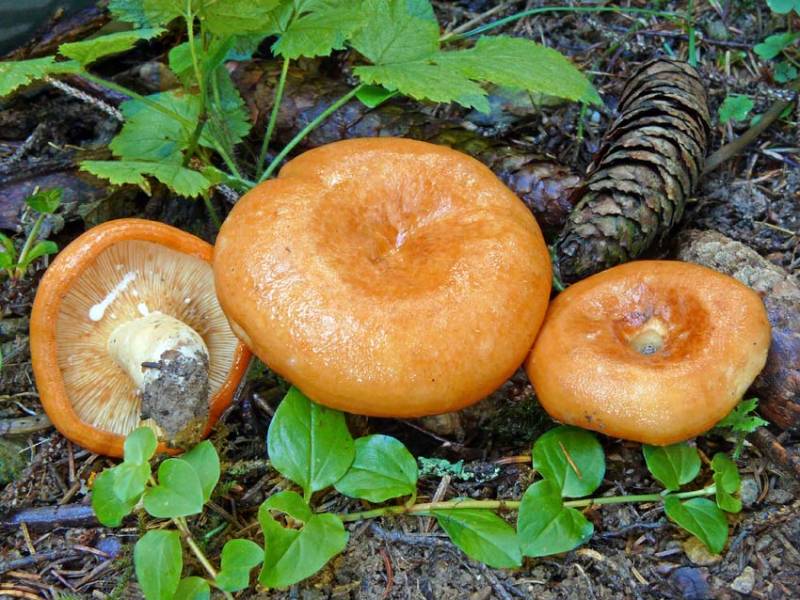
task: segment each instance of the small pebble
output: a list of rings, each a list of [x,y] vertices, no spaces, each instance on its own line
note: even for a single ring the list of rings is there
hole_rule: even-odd
[[[701,541],[695,537],[691,537],[683,543],[683,549],[688,559],[694,564],[700,566],[709,566],[720,562],[722,558],[720,554],[712,554]]]
[[[792,493],[787,490],[778,488],[774,488],[769,491],[766,499],[769,503],[785,505],[792,501],[794,497]]]
[[[750,508],[756,501],[760,492],[760,487],[757,481],[752,477],[746,477],[741,480],[740,497],[743,507]]]
[[[670,575],[669,580],[674,587],[680,592],[681,596],[684,600],[704,600],[711,597],[708,582],[708,573],[706,569],[700,569],[692,567],[680,567]]]
[[[740,575],[732,581],[730,588],[739,593],[747,595],[751,593],[754,587],[755,581],[755,572],[753,568],[749,566],[747,566]]]

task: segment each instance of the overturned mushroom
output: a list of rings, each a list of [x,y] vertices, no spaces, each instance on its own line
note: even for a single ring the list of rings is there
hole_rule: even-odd
[[[249,353],[232,333],[215,297],[211,265],[212,246],[196,237],[161,223],[123,218],[103,224],[83,234],[62,251],[42,278],[33,307],[30,329],[33,369],[43,406],[56,427],[68,438],[94,452],[119,457],[125,435],[144,422],[154,427],[165,445],[184,447],[201,439],[227,406],[246,367]]]
[[[521,364],[539,329],[549,298],[551,275],[549,255],[535,220],[523,203],[480,162],[448,148],[400,138],[373,138],[342,141],[311,150],[284,165],[279,177],[255,187],[237,203],[219,233],[214,258],[215,281],[223,309],[237,333],[269,367],[292,381],[312,399],[338,409],[372,416],[409,417],[453,411],[479,400],[501,385]]]
[[[770,327],[764,305],[757,294],[731,277],[697,265],[673,261],[640,261],[618,266],[588,278],[568,288],[552,302],[526,367],[542,407],[555,419],[612,436],[657,445],[673,444],[705,432],[731,411],[764,366],[770,342]]]

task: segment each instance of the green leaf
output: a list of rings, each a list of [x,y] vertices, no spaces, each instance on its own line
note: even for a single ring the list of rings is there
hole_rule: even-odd
[[[19,266],[20,268],[24,269],[30,265],[33,261],[42,256],[54,254],[58,252],[58,246],[54,242],[45,240],[37,242],[29,251],[25,257],[20,261]]]
[[[742,505],[740,500],[731,494],[739,492],[741,482],[739,473],[736,464],[723,453],[717,453],[713,458],[711,464],[716,491],[716,500],[718,507],[727,512],[737,513],[741,511]]]
[[[481,86],[457,72],[424,60],[376,66],[358,66],[352,71],[364,82],[382,86],[390,91],[395,91],[418,100],[429,100],[435,102],[456,102],[460,105],[486,113],[490,110],[485,91]]]
[[[773,12],[780,14],[786,14],[793,10],[800,15],[800,0],[767,0],[767,4]]]
[[[726,97],[719,109],[719,120],[722,125],[731,121],[744,121],[752,109],[754,105],[753,101],[749,97],[735,94]]]
[[[168,459],[161,464],[158,471],[158,485],[147,489],[143,498],[144,506],[147,512],[153,516],[163,518],[171,518],[199,514],[202,510],[204,502],[203,491],[200,480],[193,467],[187,462],[181,459]]]
[[[155,434],[151,428],[143,426],[134,430],[127,436],[123,446],[124,452],[124,459],[126,463],[139,464],[147,463],[154,456],[157,446],[157,439]]]
[[[214,148],[214,142],[218,141],[230,150],[248,135],[252,126],[246,106],[238,90],[233,83],[230,75],[226,69],[219,68],[213,71],[212,78],[213,100],[209,107],[209,121],[201,136],[200,144],[210,148]]]
[[[119,498],[115,490],[115,469],[106,469],[95,478],[92,486],[91,505],[100,523],[108,527],[117,527],[121,524],[124,517],[131,513],[137,501],[124,501]]]
[[[292,491],[283,491],[269,497],[262,503],[261,508],[278,511],[286,514],[298,521],[302,522],[306,522],[310,520],[313,514],[310,507],[300,495]]]
[[[758,398],[750,398],[752,399],[743,400],[734,408],[732,412],[723,419],[717,423],[716,428],[727,428],[735,432],[752,433],[760,427],[765,426],[769,423],[754,413],[758,406]]]
[[[412,494],[416,491],[418,472],[416,460],[402,443],[393,437],[382,435],[373,435],[355,439],[355,459],[345,475],[335,483],[335,488],[342,494],[355,498],[361,498],[376,503],[383,502],[389,499]]]
[[[443,509],[430,512],[453,542],[457,546],[468,556],[493,568],[510,568],[520,566],[522,558],[515,530],[504,520],[490,510],[482,509]]]
[[[264,534],[265,544],[264,562],[258,579],[262,585],[273,588],[285,588],[315,574],[333,557],[345,548],[348,537],[340,518],[330,513],[310,514],[310,510],[306,505],[306,512],[298,509],[298,504],[304,504],[300,496],[293,492],[283,492],[263,502],[259,510],[258,519]],[[285,528],[271,515],[271,510],[283,511],[285,507],[291,507],[295,514],[290,514],[294,519],[305,523],[301,530]],[[308,519],[300,519],[296,515],[299,511],[308,515]]]
[[[439,49],[439,29],[437,21],[419,16],[419,3],[410,3],[405,0],[365,0],[362,4],[362,27],[353,34],[349,44],[376,66],[419,61],[430,57]]]
[[[150,530],[136,544],[134,550],[134,560],[136,576],[146,600],[172,600],[178,587],[183,564],[180,537],[179,533],[175,531],[157,530]]]
[[[36,80],[41,79],[48,75],[57,73],[76,72],[78,65],[73,61],[56,63],[54,56],[45,57],[27,60],[0,62],[0,97],[6,96],[22,86],[27,85]]]
[[[145,489],[148,480],[151,474],[150,466],[148,463],[138,464],[124,462],[113,469],[114,473],[114,491],[117,497],[122,503],[135,505],[138,501]]]
[[[205,440],[196,445],[192,450],[182,455],[181,459],[190,464],[193,468],[199,479],[202,489],[204,502],[207,502],[210,498],[214,489],[218,482],[220,477],[220,463],[218,454],[211,441]]]
[[[434,59],[436,63],[448,69],[452,69],[473,80],[490,82],[501,86],[554,96],[571,100],[602,104],[600,97],[589,81],[571,61],[559,52],[526,39],[507,36],[485,36],[480,38],[473,49],[439,53]]]
[[[605,472],[605,459],[602,447],[594,434],[584,430],[568,426],[559,426],[545,433],[536,440],[533,447],[533,464],[546,480],[550,480],[560,491],[563,497],[580,497],[588,495],[597,489],[602,482]]]
[[[753,47],[753,51],[761,58],[767,60],[771,59],[779,55],[787,47],[800,37],[800,33],[795,33],[787,32],[780,34],[770,35],[762,42]]]
[[[522,553],[525,556],[540,557],[569,551],[587,542],[593,534],[593,525],[576,509],[563,506],[560,491],[557,485],[546,479],[529,486],[524,495],[520,506],[517,524],[518,538]]]
[[[130,100],[122,103],[120,108],[125,118],[125,124],[109,145],[115,156],[128,160],[142,160],[173,163],[179,165],[183,160],[183,151],[188,145],[199,116],[199,96],[174,92],[164,92],[147,96],[148,100],[157,104],[183,118],[185,123],[152,108],[140,100]]]
[[[264,549],[252,541],[244,539],[234,539],[228,541],[223,548],[221,560],[221,569],[216,578],[216,584],[221,590],[232,592],[244,589],[249,586],[250,574],[251,569],[261,564],[264,558]]]
[[[328,56],[334,50],[343,49],[345,41],[360,24],[360,4],[351,0],[313,0],[304,4],[305,13],[292,20],[272,48],[273,52],[290,59],[306,57]]]
[[[698,474],[701,466],[701,462],[696,448],[690,446],[685,442],[666,446],[657,446],[643,445],[643,452],[647,467],[653,476],[668,489],[675,491],[679,490],[681,485],[691,482]]]
[[[50,189],[41,191],[28,197],[25,201],[28,206],[35,211],[44,214],[53,214],[60,204],[63,194],[63,188],[52,188]]]
[[[703,542],[712,553],[720,553],[724,547],[728,537],[728,524],[724,514],[713,502],[704,498],[695,498],[682,502],[673,496],[666,496],[664,504],[665,512],[669,518],[676,522],[680,527],[690,532]]]
[[[59,53],[78,62],[83,66],[87,66],[100,58],[132,49],[136,43],[142,40],[148,40],[158,36],[166,31],[161,28],[147,28],[118,32],[76,42],[64,43],[59,46]]]
[[[784,61],[777,64],[774,69],[774,75],[775,81],[782,83],[786,83],[797,78],[798,74],[797,68],[788,62]]]
[[[365,85],[358,90],[355,97],[363,104],[369,108],[375,108],[390,98],[396,95],[397,91],[392,91],[378,85]]]
[[[17,257],[16,249],[12,240],[4,234],[0,232],[0,269],[7,269],[12,267],[15,265]]]
[[[120,21],[132,23],[137,27],[148,27],[153,25],[144,10],[143,0],[111,0],[108,4],[108,9],[115,18]]]
[[[205,579],[195,576],[182,579],[172,600],[210,600],[210,588],[208,583]]]
[[[210,188],[211,182],[199,172],[174,164],[163,164],[155,162],[122,160],[124,161],[83,161],[80,166],[82,170],[104,179],[115,185],[134,184],[142,188],[149,193],[149,184],[143,175],[151,175],[172,189],[176,194],[188,197],[198,196]]]
[[[224,0],[226,1],[206,2],[201,10],[206,26],[211,33],[217,35],[232,35],[262,32],[264,26],[264,22],[270,17],[270,13],[280,4],[280,0]]]
[[[343,414],[312,402],[296,388],[292,387],[282,401],[270,424],[267,437],[269,457],[274,468],[284,476],[301,486],[307,494],[328,487],[341,478],[353,462],[355,455],[354,442],[348,430]]]
[[[187,15],[187,8],[191,10],[195,15],[199,5],[206,0],[190,0],[191,4],[187,7],[187,1],[185,0],[142,0],[142,7],[145,17],[151,24],[163,26],[178,17],[183,17]]]

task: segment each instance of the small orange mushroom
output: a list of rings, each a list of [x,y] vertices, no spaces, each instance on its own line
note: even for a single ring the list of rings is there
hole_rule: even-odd
[[[30,332],[33,370],[43,407],[58,430],[68,438],[91,451],[110,456],[122,456],[124,437],[143,422],[152,425],[162,441],[159,450],[168,452],[170,444],[183,446],[205,436],[230,402],[249,361],[249,352],[231,331],[214,294],[211,260],[213,247],[196,237],[162,223],[133,219],[120,219],[102,224],[81,235],[58,255],[40,282],[32,310]]]
[[[637,261],[615,267],[573,284],[552,302],[526,367],[541,405],[556,420],[613,436],[655,445],[678,443],[708,430],[731,411],[764,366],[770,342],[770,327],[765,309],[758,294],[732,278],[699,265],[674,261]]]
[[[339,141],[307,152],[284,165],[279,177],[255,187],[238,202],[219,231],[214,258],[215,281],[221,304],[234,330],[268,366],[294,383],[313,400],[337,409],[371,416],[412,417],[453,411],[480,400],[502,384],[521,365],[539,329],[549,298],[551,282],[550,258],[537,223],[524,204],[481,163],[450,148],[395,137]]]

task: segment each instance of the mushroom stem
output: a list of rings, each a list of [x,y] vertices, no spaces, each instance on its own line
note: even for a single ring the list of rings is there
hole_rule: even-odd
[[[141,415],[143,419],[152,419],[163,432],[169,442],[179,446],[196,441],[201,434],[208,415],[209,382],[208,378],[209,352],[201,336],[185,323],[161,312],[154,311],[142,317],[122,324],[115,328],[108,340],[107,347],[109,354],[134,382],[141,395]]]

